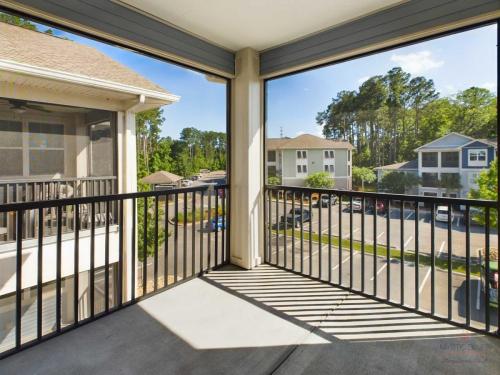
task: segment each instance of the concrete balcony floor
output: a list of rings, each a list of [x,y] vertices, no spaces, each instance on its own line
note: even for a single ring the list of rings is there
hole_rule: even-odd
[[[0,361],[0,374],[269,374],[434,374],[493,374],[500,368],[500,340],[479,335],[396,308],[269,266],[261,266],[249,272],[229,266],[204,277],[192,280],[103,318]]]

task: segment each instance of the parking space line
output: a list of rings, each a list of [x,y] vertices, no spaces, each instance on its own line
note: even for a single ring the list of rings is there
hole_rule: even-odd
[[[378,276],[387,266],[387,263],[384,263],[380,269],[378,270],[376,275]],[[370,281],[373,281],[375,277],[373,275],[370,279]]]
[[[422,283],[419,288],[419,295],[421,294],[425,285],[425,284],[429,278],[429,277],[431,273],[431,268],[429,268],[429,269],[422,282]]]
[[[415,213],[413,212],[411,210],[405,219],[406,220],[408,220],[410,217],[411,216]]]
[[[409,237],[405,243],[404,242],[403,249],[405,249],[409,243],[413,238],[413,236],[409,236]]]
[[[382,231],[381,233],[377,235],[377,239],[378,239],[386,232]]]
[[[338,225],[339,224],[335,224],[331,226],[332,230],[332,234],[333,233],[333,229],[337,227]],[[329,228],[327,226],[327,228],[322,230],[322,234],[323,233],[327,232]]]
[[[437,255],[439,257],[444,249],[444,247],[446,243],[446,241],[442,241],[440,248]]]
[[[350,257],[351,256],[346,256],[348,257],[344,259],[341,263],[343,264],[348,261],[349,261]],[[339,264],[336,265],[336,266],[331,269],[334,270],[338,268],[339,266]],[[353,257],[358,254],[356,252]]]

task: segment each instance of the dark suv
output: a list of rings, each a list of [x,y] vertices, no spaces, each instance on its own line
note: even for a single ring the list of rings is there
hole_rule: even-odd
[[[311,212],[307,209],[295,208],[293,211],[292,208],[286,216],[286,220],[287,224],[292,225],[295,223],[295,227],[299,227],[301,223],[310,222],[310,221],[312,217]],[[281,215],[281,222],[284,223],[285,221],[285,217]]]

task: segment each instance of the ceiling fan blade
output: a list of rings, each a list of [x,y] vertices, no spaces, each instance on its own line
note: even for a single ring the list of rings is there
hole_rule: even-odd
[[[42,106],[29,104],[25,104],[24,107],[35,110],[43,112],[50,113],[51,111],[44,108]]]

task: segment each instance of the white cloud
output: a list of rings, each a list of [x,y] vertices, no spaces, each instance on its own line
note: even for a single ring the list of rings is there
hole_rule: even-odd
[[[487,89],[490,91],[495,92],[497,91],[497,86],[496,82],[490,81],[492,82],[486,82],[480,85],[479,86],[479,87]]]
[[[362,84],[363,83],[371,77],[369,76],[366,76],[359,78],[357,81],[358,84]]]
[[[390,59],[393,62],[397,63],[404,70],[412,74],[421,74],[427,71],[438,68],[444,65],[444,61],[435,59],[430,51],[425,50],[419,52],[400,55],[398,54],[393,54]]]

